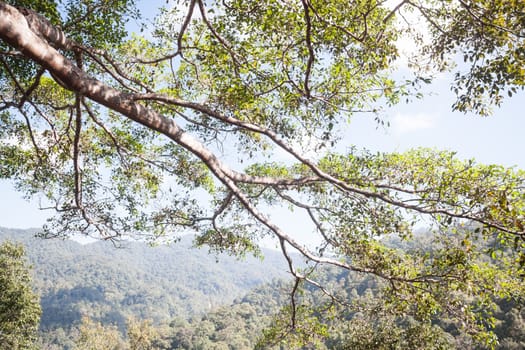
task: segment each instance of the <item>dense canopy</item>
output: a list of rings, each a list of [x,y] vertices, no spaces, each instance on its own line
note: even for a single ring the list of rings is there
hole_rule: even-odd
[[[0,284],[2,287],[0,291],[0,345],[2,348],[15,350],[24,349],[34,349],[33,345],[37,336],[38,327],[40,319],[41,310],[38,297],[32,289],[30,272],[26,262],[24,248],[20,245],[14,244],[8,241],[4,241],[0,246]]]
[[[486,115],[507,96],[512,96],[525,83],[525,3],[521,0],[370,0],[168,1],[155,19],[154,28],[145,27],[143,33],[128,33],[126,24],[141,20],[133,0],[70,0],[66,1],[0,1],[0,177],[13,179],[25,195],[42,195],[57,214],[46,226],[49,235],[68,235],[78,232],[113,241],[123,237],[172,238],[178,232],[195,231],[197,243],[239,255],[255,252],[264,237],[276,238],[296,281],[291,290],[290,307],[283,330],[301,338],[322,332],[310,323],[320,315],[305,306],[299,290],[312,287],[325,294],[327,303],[352,308],[315,274],[326,265],[377,277],[384,286],[380,300],[391,315],[411,315],[422,324],[442,314],[456,321],[459,330],[491,344],[490,308],[495,298],[522,298],[525,261],[524,171],[457,159],[453,153],[419,149],[400,154],[379,154],[351,149],[340,153],[341,125],[357,113],[368,113],[380,123],[383,108],[417,96],[421,84],[430,83],[433,72],[451,69],[457,57],[463,61],[452,88],[458,96],[451,108]],[[397,39],[409,36],[416,49],[408,78],[394,74],[400,54]],[[271,219],[275,207],[301,222],[297,233]],[[289,251],[300,252],[312,268],[298,270]],[[409,24],[412,16],[423,18],[428,27],[419,32]],[[426,247],[415,243],[422,239],[413,231],[424,222]],[[320,244],[314,248],[300,239],[315,235]]]

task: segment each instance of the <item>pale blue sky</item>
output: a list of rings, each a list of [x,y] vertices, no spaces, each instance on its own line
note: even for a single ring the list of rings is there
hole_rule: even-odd
[[[433,93],[423,99],[409,104],[402,104],[395,107],[386,114],[392,125],[388,128],[378,129],[374,122],[365,117],[356,117],[350,126],[347,135],[347,142],[362,145],[373,150],[393,152],[399,152],[416,147],[429,147],[438,149],[456,151],[461,158],[474,158],[479,162],[501,164],[507,166],[517,166],[525,169],[525,157],[523,153],[525,146],[524,136],[525,128],[525,93],[521,92],[510,99],[506,99],[500,108],[494,108],[494,114],[489,117],[481,117],[471,114],[452,112],[451,107],[455,97],[449,90],[450,80],[442,78],[428,87]]]
[[[522,91],[511,99],[506,99],[502,107],[494,110],[494,115],[486,118],[450,112],[454,97],[449,90],[450,81],[443,77],[429,86],[426,92],[433,94],[407,105],[401,104],[384,113],[392,125],[388,128],[379,128],[370,116],[355,116],[348,127],[348,131],[342,143],[343,147],[355,145],[359,148],[364,147],[375,151],[400,152],[416,147],[429,147],[457,151],[460,158],[473,158],[483,163],[492,163],[525,168],[525,157],[523,153],[525,146],[523,134],[525,130],[525,95]],[[26,202],[9,181],[0,180],[0,226],[15,228],[40,227],[50,213],[39,209],[38,199]]]

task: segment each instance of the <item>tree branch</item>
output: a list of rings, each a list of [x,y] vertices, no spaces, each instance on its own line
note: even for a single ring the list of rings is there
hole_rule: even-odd
[[[303,6],[305,22],[306,22],[306,29],[305,38],[309,54],[308,57],[307,65],[305,73],[304,82],[304,86],[305,96],[310,99],[311,93],[309,83],[311,73],[312,69],[315,59],[315,55],[314,50],[312,44],[312,26],[309,7],[308,0],[301,0]]]

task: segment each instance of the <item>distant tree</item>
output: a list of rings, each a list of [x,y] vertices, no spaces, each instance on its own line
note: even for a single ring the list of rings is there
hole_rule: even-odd
[[[162,330],[153,326],[151,320],[138,320],[134,318],[129,318],[127,324],[127,337],[129,346],[129,350],[154,350],[169,349],[169,344],[168,340],[164,338],[160,331]]]
[[[11,349],[15,350],[36,348],[35,344],[40,318],[41,311],[38,296],[32,289],[30,269],[25,259],[23,247],[9,242],[5,242],[0,245],[0,349]]]
[[[94,321],[88,317],[84,317],[79,327],[79,332],[78,337],[75,342],[74,350],[123,350],[127,349],[126,344],[122,338],[121,334],[116,326],[107,326],[103,325],[99,322]]]
[[[430,72],[453,69],[457,54],[464,58],[453,87],[458,97],[454,109],[488,115],[491,107],[525,86],[524,0],[443,0],[211,1],[195,0],[179,1],[160,12],[149,35],[127,35],[125,22],[139,17],[132,0],[0,1],[0,177],[13,179],[27,195],[44,194],[58,214],[47,228],[50,234],[65,236],[77,231],[105,239],[117,239],[126,234],[154,237],[178,230],[197,232],[196,243],[233,254],[260,253],[260,238],[272,237],[279,245],[295,281],[290,290],[288,331],[291,336],[317,330],[324,334],[325,326],[314,327],[311,318],[318,317],[301,306],[301,292],[314,285],[338,304],[337,292],[315,280],[316,271],[326,265],[374,276],[384,282],[385,301],[395,305],[389,310],[427,320],[438,313],[455,321],[463,332],[493,346],[491,311],[494,297],[511,298],[524,294],[525,244],[525,172],[460,160],[451,152],[416,150],[401,154],[380,154],[358,151],[341,142],[345,123],[355,114],[369,114],[382,123],[382,109],[419,95],[421,85],[432,81]],[[431,249],[400,250],[383,244],[389,235],[414,242],[414,228],[423,222],[432,227]],[[396,41],[403,36],[416,44],[416,58],[410,61],[415,74],[398,80],[394,73],[400,50]],[[272,217],[273,208],[287,208],[304,226],[297,230],[315,235],[321,244],[312,247]],[[299,252],[312,268],[300,271],[290,251]],[[415,32],[409,14],[422,20],[426,33]],[[480,243],[487,240],[495,242],[492,248]]]

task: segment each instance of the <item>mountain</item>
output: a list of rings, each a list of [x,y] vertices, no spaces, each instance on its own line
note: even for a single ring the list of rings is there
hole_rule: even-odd
[[[151,247],[141,242],[126,242],[120,249],[107,242],[99,242],[83,245],[71,240],[46,240],[35,237],[39,230],[17,230],[0,228],[0,242],[7,239],[24,243],[29,260],[33,265],[35,286],[40,294],[43,311],[41,326],[41,349],[75,349],[83,324],[92,327],[91,332],[103,337],[116,333],[117,338],[124,342],[129,340],[126,331],[126,321],[135,319],[131,327],[147,334],[156,334],[153,338],[165,344],[158,349],[252,349],[265,334],[276,334],[277,341],[286,328],[270,328],[279,322],[278,309],[289,302],[290,285],[284,261],[277,251],[265,250],[265,261],[252,258],[240,261],[225,255],[209,255],[206,250],[192,248],[191,237],[184,237],[179,243],[167,246]],[[393,315],[375,312],[381,308],[371,307],[368,312],[341,309],[338,316],[324,319],[329,335],[318,344],[318,349],[339,348],[373,348],[378,344],[397,344],[399,348],[429,348],[420,344],[435,344],[437,338],[447,348],[475,349],[479,347],[461,333],[450,319],[437,317],[431,324],[418,322],[408,315]],[[372,277],[327,268],[318,272],[316,278],[337,289],[339,297],[357,305],[381,305],[382,301],[376,280]],[[498,349],[522,349],[525,345],[525,308],[522,300],[498,300],[493,315],[495,322],[494,331],[499,341]],[[308,301],[321,318],[326,308],[326,300],[320,292],[313,289],[300,297],[302,301]],[[87,316],[106,325],[81,322],[82,316]],[[285,312],[283,321],[289,321]],[[275,348],[282,348],[281,344],[276,344]]]
[[[9,240],[22,243],[26,249],[26,254],[33,267],[35,287],[41,296],[42,312],[41,328],[45,331],[60,328],[66,329],[80,322],[82,316],[88,316],[107,324],[112,323],[122,329],[130,316],[159,322],[172,319],[186,319],[199,316],[220,305],[226,305],[255,287],[277,279],[289,277],[284,260],[278,251],[264,250],[264,261],[250,256],[241,261],[226,255],[212,255],[205,249],[192,248],[192,237],[184,236],[180,242],[169,245],[152,246],[141,242],[124,242],[118,249],[110,242],[98,241],[87,245],[70,240],[36,238],[37,229],[21,230],[0,227],[0,241]]]

